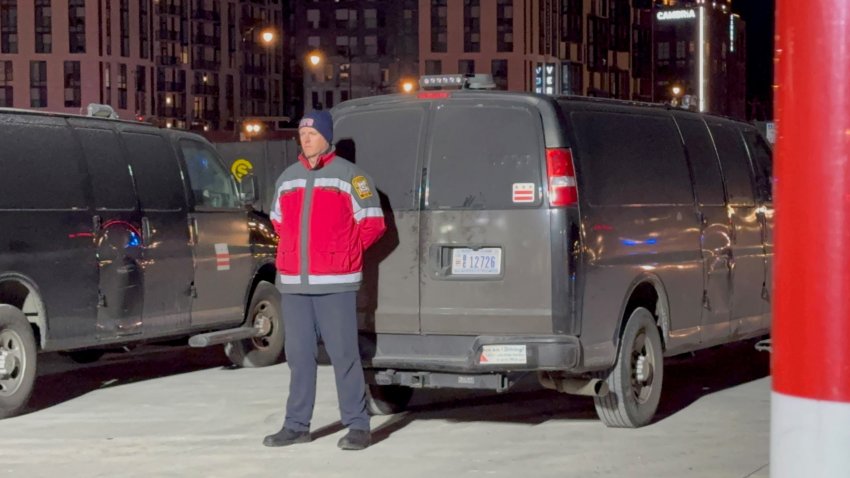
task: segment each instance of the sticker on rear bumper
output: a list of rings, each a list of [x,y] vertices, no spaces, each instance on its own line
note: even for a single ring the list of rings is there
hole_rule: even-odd
[[[527,364],[527,356],[526,345],[484,345],[480,357],[479,363],[484,364]]]

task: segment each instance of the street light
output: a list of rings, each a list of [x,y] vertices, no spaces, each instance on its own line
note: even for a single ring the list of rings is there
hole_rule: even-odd
[[[674,85],[671,89],[672,96],[671,103],[672,106],[679,106],[680,101],[679,98],[682,92],[682,87],[678,85]]]
[[[265,29],[261,34],[261,38],[262,40],[267,46],[271,44],[275,39],[275,34],[274,30],[270,29]]]
[[[414,82],[410,80],[404,80],[402,84],[402,90],[406,93],[410,93],[413,91],[414,87]]]
[[[311,65],[315,67],[319,65],[322,61],[322,57],[321,53],[316,51],[309,54],[308,59]]]
[[[246,116],[243,109],[247,109],[248,102],[246,64],[245,57],[247,52],[246,47],[247,41],[260,26],[255,25],[241,32],[241,51],[238,57],[239,61],[239,67],[240,85],[239,85],[241,104],[239,107],[240,114],[236,118],[237,131],[242,117]],[[271,117],[271,47],[277,39],[277,33],[274,28],[266,27],[259,31],[259,44],[265,47],[268,58],[266,70],[266,79],[268,82],[267,94],[269,113]]]
[[[263,128],[263,123],[258,121],[249,121],[245,123],[244,128],[245,132],[249,139],[260,134]]]

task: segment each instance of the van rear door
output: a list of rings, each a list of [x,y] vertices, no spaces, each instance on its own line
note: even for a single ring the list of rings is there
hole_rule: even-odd
[[[425,334],[551,334],[553,330],[549,209],[544,207],[543,186],[545,149],[541,114],[528,102],[488,95],[486,100],[456,97],[434,104],[426,167],[426,190],[421,220],[420,268],[420,311],[421,331]]]
[[[367,332],[415,334],[419,332],[419,211],[421,175],[420,152],[422,147],[428,110],[425,101],[406,104],[355,106],[346,107],[344,103],[334,111],[337,155],[354,163],[373,178],[379,194],[388,229],[384,236],[366,252],[364,264],[364,281],[358,296],[358,312],[360,329]]]

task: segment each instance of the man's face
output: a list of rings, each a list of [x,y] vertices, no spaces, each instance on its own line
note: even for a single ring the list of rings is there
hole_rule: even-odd
[[[312,158],[324,152],[329,148],[329,144],[321,134],[315,129],[311,127],[302,127],[299,131],[300,142],[303,153],[307,158]]]

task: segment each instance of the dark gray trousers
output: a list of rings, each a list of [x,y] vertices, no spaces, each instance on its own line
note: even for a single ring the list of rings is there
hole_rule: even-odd
[[[343,292],[323,295],[282,294],[281,300],[285,334],[285,352],[291,375],[284,427],[297,431],[309,431],[315,402],[317,373],[318,339],[323,341],[334,370],[340,412],[342,424],[349,429],[370,430],[365,398],[365,381],[359,351],[356,312],[356,292]]]

